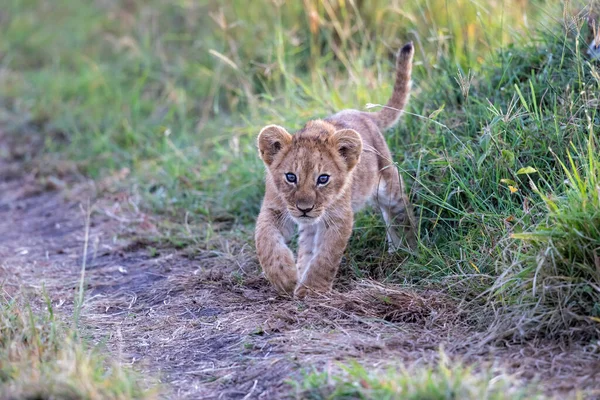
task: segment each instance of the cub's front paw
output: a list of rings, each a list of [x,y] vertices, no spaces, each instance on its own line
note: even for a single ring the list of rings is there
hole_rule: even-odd
[[[309,296],[315,296],[326,293],[330,291],[330,287],[312,287],[314,286],[309,287],[304,284],[299,284],[294,291],[294,297],[299,299],[303,299]]]
[[[279,292],[291,295],[294,293],[294,289],[297,283],[297,277],[295,269],[287,268],[288,269],[283,268],[276,273],[266,274],[266,276],[269,281]]]
[[[294,297],[299,299],[303,299],[307,296],[308,292],[309,289],[305,286],[304,285],[300,285],[294,289]]]

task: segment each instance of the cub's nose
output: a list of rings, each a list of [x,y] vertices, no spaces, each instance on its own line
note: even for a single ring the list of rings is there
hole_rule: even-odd
[[[296,205],[297,209],[305,214],[309,212],[314,208],[314,204],[301,202],[297,202]]]

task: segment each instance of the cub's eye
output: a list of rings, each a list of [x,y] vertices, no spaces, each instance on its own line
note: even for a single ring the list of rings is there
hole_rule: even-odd
[[[297,179],[296,175],[292,173],[286,173],[285,176],[286,176],[286,180],[291,183],[296,183]]]
[[[324,175],[320,175],[317,180],[317,184],[322,185],[326,184],[329,180],[329,178],[330,176],[326,174],[322,174]]]

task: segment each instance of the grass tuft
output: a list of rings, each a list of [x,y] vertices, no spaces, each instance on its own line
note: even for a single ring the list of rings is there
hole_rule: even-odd
[[[556,159],[566,176],[565,190],[552,191],[547,183],[542,190],[531,180],[532,186],[547,208],[547,216],[531,231],[513,234],[514,238],[518,239],[524,243],[509,255],[513,261],[510,268],[494,284],[495,295],[506,301],[516,302],[519,306],[508,310],[512,313],[519,311],[517,327],[521,332],[561,335],[573,333],[595,336],[600,329],[600,150],[597,145],[592,125],[586,148],[580,149],[573,146],[573,155],[567,150],[567,160]]]
[[[0,397],[4,399],[40,398],[49,399],[143,399],[156,397],[154,393],[141,386],[139,377],[119,363],[110,361],[96,349],[90,349],[75,331],[68,328],[56,318],[49,300],[46,309],[37,312],[15,300],[3,296],[0,308]]]
[[[514,378],[501,372],[490,370],[476,371],[459,363],[449,361],[442,352],[440,361],[433,367],[391,368],[386,371],[371,370],[356,362],[340,366],[341,371],[335,373],[314,371],[304,376],[303,380],[293,384],[297,399],[326,400],[351,399],[410,399],[419,400],[424,399],[439,400],[462,399],[469,400],[488,399],[492,400],[511,399],[541,399],[545,397],[531,387],[523,386]]]

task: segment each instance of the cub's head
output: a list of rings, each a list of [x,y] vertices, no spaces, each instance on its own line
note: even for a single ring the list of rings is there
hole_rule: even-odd
[[[325,210],[336,201],[349,181],[350,174],[359,161],[362,150],[362,141],[360,135],[352,129],[337,130],[333,125],[323,121],[312,121],[307,124],[305,128],[293,135],[280,126],[270,125],[262,129],[258,137],[258,146],[261,157],[281,198],[285,203],[290,216],[299,224],[312,224],[318,221]]]

